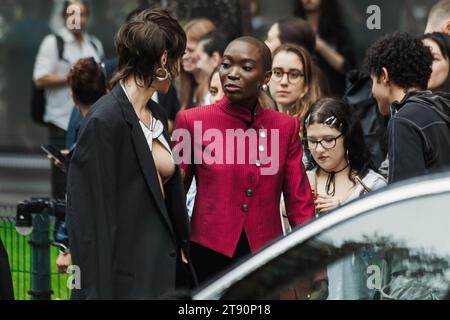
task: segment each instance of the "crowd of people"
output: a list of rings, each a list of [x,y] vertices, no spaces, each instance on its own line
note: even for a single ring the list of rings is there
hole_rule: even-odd
[[[65,28],[43,39],[35,64],[34,79],[36,87],[45,89],[47,101],[44,119],[48,124],[51,143],[66,151],[67,171],[63,174],[56,165],[53,170],[53,196],[67,193],[67,214],[55,237],[62,249],[57,261],[58,269],[63,273],[71,263],[82,269],[81,288],[72,290],[73,299],[151,299],[169,295],[179,289],[193,289],[295,227],[391,183],[450,169],[450,0],[441,0],[431,9],[425,34],[418,36],[405,33],[388,34],[368,47],[365,63],[366,79],[379,112],[391,117],[386,128],[387,141],[383,175],[375,163],[372,147],[367,141],[358,109],[344,97],[352,83],[346,82],[346,74],[356,66],[351,34],[344,24],[337,0],[296,0],[294,16],[280,19],[270,27],[265,41],[248,36],[231,39],[208,18],[194,19],[183,26],[165,10],[140,8],[132,12],[114,37],[118,57],[104,62],[101,42],[85,31],[90,8],[85,0],[66,1],[63,18],[69,22],[68,8],[75,5],[83,18],[79,29]],[[347,296],[333,287],[334,297]],[[330,269],[327,277],[343,276]],[[64,44],[62,53],[58,41]]]

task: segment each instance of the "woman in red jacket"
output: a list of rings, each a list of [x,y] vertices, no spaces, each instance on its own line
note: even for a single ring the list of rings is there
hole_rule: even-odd
[[[312,218],[314,210],[311,190],[302,162],[302,146],[299,134],[299,121],[293,117],[265,108],[258,101],[261,92],[266,89],[271,76],[271,54],[269,48],[261,41],[251,37],[241,37],[231,42],[225,50],[219,76],[226,96],[216,104],[184,111],[177,116],[173,138],[176,143],[174,154],[180,157],[179,162],[184,173],[185,187],[189,186],[194,175],[197,182],[197,194],[192,218],[191,255],[200,283],[212,277],[244,256],[254,252],[282,234],[279,206],[281,194],[284,194],[290,225],[296,226]]]

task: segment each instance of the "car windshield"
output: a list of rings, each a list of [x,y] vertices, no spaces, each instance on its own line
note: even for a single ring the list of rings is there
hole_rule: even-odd
[[[272,260],[229,288],[221,298],[226,299],[305,299],[352,300],[373,299],[406,300],[443,299],[450,288],[450,242],[448,238],[450,227],[450,217],[448,213],[450,205],[450,193],[441,194],[404,201],[376,209],[341,223],[298,245]]]

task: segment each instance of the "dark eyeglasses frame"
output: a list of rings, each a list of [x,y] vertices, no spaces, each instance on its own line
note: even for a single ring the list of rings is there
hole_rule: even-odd
[[[272,72],[272,76],[274,81],[279,82],[281,82],[284,77],[285,73],[287,75],[287,79],[289,83],[293,85],[297,84],[304,75],[302,72],[297,70],[298,71],[300,76],[299,77],[295,82],[291,81],[291,79],[290,75],[291,71],[287,72],[284,71],[279,68],[275,68],[271,70]],[[275,77],[275,70],[276,70],[283,73],[282,74],[281,78],[279,78]]]
[[[310,139],[305,139],[305,142],[310,150],[316,150],[319,144],[321,145],[323,149],[328,150],[334,149],[336,147],[337,141],[339,138],[343,137],[344,134],[342,132],[341,134],[333,138],[321,139],[322,140],[312,141],[308,140]],[[334,140],[334,145],[331,147],[325,147],[322,142],[325,140],[327,140],[330,139]],[[314,148],[311,148],[310,144],[315,144]]]

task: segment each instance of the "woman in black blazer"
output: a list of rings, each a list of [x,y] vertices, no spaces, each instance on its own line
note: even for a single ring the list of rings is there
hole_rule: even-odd
[[[115,85],[110,93],[99,100],[89,111],[80,131],[78,142],[69,167],[68,195],[69,234],[73,262],[81,271],[81,287],[73,289],[73,299],[153,299],[174,292],[177,262],[183,260],[183,269],[191,271],[188,252],[189,226],[185,206],[184,190],[179,170],[172,158],[170,139],[167,129],[167,120],[162,109],[150,99],[156,91],[166,93],[173,78],[178,74],[179,62],[185,50],[186,37],[178,22],[162,10],[145,10],[122,26],[116,36],[115,42],[119,56],[119,71],[112,80]]]

